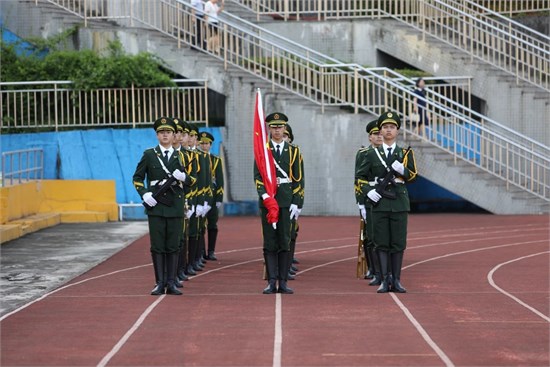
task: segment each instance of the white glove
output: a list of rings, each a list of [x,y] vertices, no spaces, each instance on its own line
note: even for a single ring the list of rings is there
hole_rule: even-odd
[[[153,198],[153,194],[150,192],[146,192],[143,196],[142,198],[145,203],[151,207],[154,207],[156,204],[157,206],[157,201]]]
[[[196,208],[195,213],[197,217],[202,217],[203,215],[204,208],[203,205],[197,205]]]
[[[291,221],[294,218],[298,219],[297,218],[299,214],[299,210],[297,205],[295,204],[291,204],[289,209],[290,215],[290,219]]]
[[[186,174],[178,169],[176,169],[172,174],[174,177],[180,181],[185,181],[186,177]]]
[[[302,209],[299,209],[298,208],[297,213],[295,217],[295,218],[297,221],[299,216],[300,216]]]
[[[360,210],[360,214],[363,220],[365,221],[367,220],[366,215],[366,210],[364,205],[358,204],[359,210]]]
[[[401,162],[395,161],[394,161],[391,166],[395,171],[401,175],[405,174],[404,173],[404,166]]]
[[[372,190],[368,192],[367,195],[373,202],[377,203],[382,197],[376,190]]]
[[[188,210],[186,213],[186,218],[189,219],[190,219],[193,214],[195,211],[195,207],[193,204]]]
[[[216,208],[218,208],[218,209],[222,206],[222,202],[216,202],[215,206],[216,204]]]
[[[205,217],[207,213],[211,210],[212,207],[209,205],[207,201],[205,201],[203,207],[203,215],[201,216]]]

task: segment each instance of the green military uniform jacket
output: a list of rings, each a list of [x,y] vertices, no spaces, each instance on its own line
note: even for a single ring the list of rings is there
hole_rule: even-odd
[[[181,170],[184,163],[183,155],[175,149],[168,161],[165,160],[159,146],[145,150],[133,176],[133,184],[141,198],[147,192],[152,192],[154,195],[160,186],[151,183],[159,182],[169,177],[163,168],[159,160],[162,160],[167,170],[171,173],[177,169]],[[147,215],[167,217],[184,217],[184,195],[183,185],[190,186],[194,183],[194,178],[188,174],[184,182],[173,186],[173,192],[169,190],[165,195],[169,198],[173,199],[173,206],[168,206],[164,205],[159,202],[155,207],[146,210]],[[147,187],[145,187],[145,180],[147,180]]]
[[[212,175],[212,184],[211,188],[213,196],[213,203],[219,202],[223,202],[224,188],[223,167],[221,158],[213,154],[209,154],[210,158],[210,163]]]
[[[368,186],[368,182],[360,177],[360,168],[363,161],[366,157],[366,155],[369,149],[372,149],[372,145],[368,147],[365,147],[358,150],[356,154],[355,165],[355,173],[354,188],[356,201],[358,204],[365,205],[362,190],[367,189],[367,187],[363,187],[364,185]]]
[[[356,199],[359,204],[368,204],[367,193],[377,187],[372,185],[376,182],[378,178],[383,178],[387,172],[385,167],[376,153],[377,150],[389,169],[392,163],[397,160],[403,163],[405,167],[403,176],[399,177],[406,182],[410,182],[416,178],[417,172],[413,151],[411,149],[406,157],[404,156],[406,149],[396,146],[390,157],[386,157],[383,146],[367,149],[362,153],[363,157],[360,162],[356,171]],[[397,199],[393,200],[385,198],[381,198],[378,205],[372,207],[372,211],[406,212],[410,210],[410,204],[406,184],[399,184],[395,185],[388,185],[388,191],[394,191],[397,195]]]
[[[274,158],[281,170],[275,168],[277,180],[289,180],[289,183],[281,183],[278,187],[275,197],[280,208],[289,208],[291,204],[295,204],[299,207],[303,206],[304,198],[304,185],[303,162],[301,158],[301,153],[298,147],[286,142],[284,143],[280,157],[277,158],[275,149],[271,140],[268,147],[272,152]],[[260,206],[264,207],[262,195],[267,193],[260,173],[255,162],[254,167],[254,175],[257,191],[260,198]],[[283,170],[288,178],[280,171]]]
[[[198,148],[193,151],[197,154],[199,170],[198,175],[196,201],[196,205],[203,205],[205,201],[211,203],[213,195],[212,190],[212,172],[210,163],[209,154],[205,152]]]

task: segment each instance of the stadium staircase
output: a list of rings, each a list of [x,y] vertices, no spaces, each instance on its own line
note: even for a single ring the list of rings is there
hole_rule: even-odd
[[[141,35],[154,43],[154,51],[175,70],[187,70],[189,74],[208,77],[209,73],[224,70],[229,79],[238,78],[244,83],[275,92],[278,99],[288,99],[315,113],[321,110],[337,117],[350,111],[367,113],[375,116],[388,109],[406,112],[414,97],[411,91],[392,77],[403,77],[385,68],[367,69],[355,64],[344,64],[283,38],[256,25],[229,14],[220,20],[222,43],[221,51],[201,50],[193,35],[192,12],[188,3],[173,0],[133,1],[134,8],[126,14],[112,16],[108,19],[124,27],[139,26]],[[519,214],[548,212],[550,197],[550,148],[532,141],[524,136],[439,95],[432,93],[428,101],[434,122],[433,129],[421,136],[407,117],[403,116],[403,138],[412,145],[417,153],[419,170],[423,176],[491,212],[501,214]],[[43,12],[52,11],[52,3],[61,1],[42,0],[37,2]],[[212,89],[217,90],[216,83],[208,83]],[[83,17],[77,10],[65,9]],[[302,97],[302,101],[296,101],[296,95]],[[94,20],[96,27],[102,27]]]

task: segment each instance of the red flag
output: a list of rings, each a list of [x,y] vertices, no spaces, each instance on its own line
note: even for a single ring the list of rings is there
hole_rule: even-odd
[[[278,223],[279,208],[274,198],[277,190],[276,173],[273,161],[273,157],[268,145],[268,141],[267,128],[265,123],[260,89],[257,90],[254,117],[254,156],[257,167],[261,175],[263,183],[269,198],[263,201],[268,211],[267,219],[269,223]]]

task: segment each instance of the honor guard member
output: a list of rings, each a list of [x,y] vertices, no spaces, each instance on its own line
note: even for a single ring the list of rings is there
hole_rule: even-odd
[[[269,127],[271,138],[268,144],[273,156],[278,187],[274,198],[270,198],[266,191],[261,175],[255,163],[254,172],[255,182],[259,198],[263,235],[263,247],[267,270],[268,286],[264,289],[263,294],[282,293],[294,293],[292,289],[287,286],[289,264],[291,260],[289,256],[291,227],[293,221],[299,212],[299,204],[303,202],[304,191],[303,178],[300,162],[300,149],[283,141],[284,127],[289,119],[283,113],[271,113],[265,120]],[[278,221],[275,228],[266,220],[268,211],[263,201],[275,199],[280,209]],[[279,286],[277,290],[277,278],[279,278]]]
[[[378,124],[384,143],[379,147],[368,150],[360,166],[357,174],[359,179],[370,182],[374,182],[375,186],[363,185],[361,192],[361,203],[368,198],[372,204],[372,230],[374,244],[379,256],[382,280],[377,293],[385,293],[391,290],[400,293],[405,293],[406,289],[400,284],[400,277],[404,252],[406,248],[408,213],[410,205],[407,189],[405,183],[415,179],[417,172],[413,151],[409,149],[404,149],[395,143],[401,123],[398,113],[387,111],[378,118]],[[392,179],[387,187],[381,187],[381,182],[386,175]],[[393,273],[393,279],[391,279],[389,270],[390,262]]]
[[[361,217],[364,222],[364,252],[366,256],[368,265],[368,270],[365,279],[372,279],[368,284],[372,286],[378,286],[381,284],[380,265],[377,252],[374,247],[372,228],[371,207],[371,203],[360,194],[371,186],[375,186],[374,182],[369,182],[361,179],[358,175],[361,164],[370,149],[379,147],[384,142],[378,126],[378,120],[373,120],[367,124],[366,131],[369,137],[369,146],[361,149],[356,153],[355,174],[355,194]]]
[[[192,213],[192,208],[191,197],[196,181],[196,173],[194,170],[193,153],[189,152],[187,149],[189,137],[189,126],[184,120],[177,118],[173,119],[176,126],[176,138],[173,147],[181,153],[186,174],[191,178],[191,184],[188,186],[184,186],[184,204],[185,214],[183,222],[182,235],[180,242],[180,249],[178,261],[177,281],[186,281],[189,279],[186,274],[188,251],[188,234],[189,218]]]
[[[223,201],[224,190],[223,167],[221,158],[211,153],[212,144],[214,141],[214,136],[207,132],[200,132],[200,145],[202,150],[207,153],[209,157],[212,176],[212,199],[209,204],[211,207],[206,216],[207,223],[208,243],[208,247],[206,259],[213,261],[217,260],[215,253],[218,230],[217,221],[218,223],[219,210]]]
[[[190,276],[196,275],[193,265],[196,251],[192,246],[190,239],[191,228],[194,228],[193,224],[196,224],[196,213],[195,215],[198,189],[196,183],[186,195],[188,209],[184,221],[185,225],[185,233],[187,244],[187,254],[185,258],[185,268],[185,275]],[[198,180],[198,174],[200,171],[200,167],[198,161],[198,156],[195,151],[190,148],[194,145],[194,140],[196,140],[196,131],[193,138],[191,134],[194,126],[190,123],[184,123],[184,132],[187,132],[187,139],[183,140],[184,151],[190,162],[192,175]]]
[[[133,176],[133,182],[134,186],[144,202],[148,219],[153,264],[157,284],[150,294],[159,295],[166,293],[177,295],[183,294],[176,287],[176,276],[178,257],[178,252],[182,230],[184,211],[184,198],[183,185],[190,185],[192,180],[183,170],[183,163],[181,155],[173,148],[172,143],[174,139],[176,128],[173,120],[167,117],[161,117],[155,121],[154,126],[159,143],[157,147],[145,150]],[[176,179],[163,195],[158,194],[160,190],[171,176]]]
[[[290,265],[288,279],[290,280],[294,280],[298,268],[292,264],[296,263],[300,263],[295,257],[296,242],[299,229],[298,218],[301,213],[303,206],[303,191],[301,194],[302,202],[298,204],[298,212],[292,224],[291,230],[290,251],[289,255],[291,260],[289,263]],[[294,140],[294,137],[291,126],[287,121],[283,134],[283,139],[290,144],[292,144]],[[303,162],[303,157],[300,150],[300,163],[302,176],[304,175]],[[302,178],[302,191],[304,185],[303,176]]]
[[[198,206],[202,205],[201,215],[198,218],[199,225],[198,236],[198,251],[196,255],[197,263],[204,268],[206,259],[206,245],[205,241],[206,227],[206,216],[212,209],[213,203],[212,180],[212,169],[209,154],[203,150],[200,144],[200,134],[198,131],[197,136],[197,145],[195,150],[198,154],[199,164],[201,167],[198,184],[199,195],[197,199]]]
[[[187,271],[188,275],[196,275],[196,271],[202,271],[204,267],[204,263],[202,261],[202,253],[199,244],[201,227],[201,218],[205,215],[208,208],[204,206],[204,193],[206,182],[204,175],[207,168],[201,158],[201,154],[197,147],[199,130],[195,124],[189,123],[190,130],[189,137],[189,147],[190,151],[193,155],[197,169],[197,178],[196,189],[193,196],[195,206],[193,215],[189,218],[189,240],[188,269]]]

